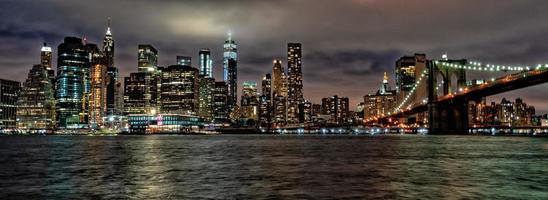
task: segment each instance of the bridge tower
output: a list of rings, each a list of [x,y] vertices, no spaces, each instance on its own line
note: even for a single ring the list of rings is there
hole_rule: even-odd
[[[465,69],[459,68],[453,68],[443,67],[437,64],[439,62],[444,62],[452,64],[463,65],[467,65],[467,60],[462,59],[460,60],[443,60],[436,62],[432,60],[428,60],[428,98],[429,134],[463,134],[467,133],[469,127],[468,120],[468,99],[458,98],[442,103],[438,103],[438,95],[443,95],[443,96],[451,94],[466,86],[466,73]],[[456,82],[456,87],[451,87],[455,84]],[[442,80],[438,80],[439,77]]]

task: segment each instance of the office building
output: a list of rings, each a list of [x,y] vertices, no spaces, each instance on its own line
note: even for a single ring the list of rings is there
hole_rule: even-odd
[[[205,123],[208,123],[213,121],[214,117],[214,97],[215,83],[215,79],[200,75],[199,88],[199,109],[198,115],[202,118],[203,118]]]
[[[348,119],[349,111],[349,99],[346,97],[339,97],[335,95],[331,97],[322,98],[322,110],[321,108],[322,115],[326,115],[330,116],[328,123],[340,125],[346,124]]]
[[[217,81],[219,82],[215,82],[214,95],[214,117],[216,121],[226,122],[229,117],[228,108],[228,88],[227,84],[223,81]]]
[[[141,72],[152,72],[156,71],[158,64],[158,52],[152,45],[146,44],[142,44],[138,45],[138,71]]]
[[[211,57],[211,53],[209,49],[201,49],[199,52],[199,56],[200,66],[199,71],[200,69],[200,75],[201,75],[208,78],[213,78],[213,73],[212,68],[213,62]]]
[[[53,132],[56,126],[55,113],[55,96],[52,84],[48,74],[49,70],[42,65],[34,65],[29,72],[26,80],[23,85],[17,101],[16,120],[17,129],[23,133],[34,134],[40,133],[41,134],[49,134]]]
[[[241,111],[243,118],[258,120],[258,108],[259,100],[257,90],[257,86],[256,82],[244,82],[243,84],[241,101],[240,106]]]
[[[176,61],[177,65],[189,66],[193,66],[191,65],[192,63],[192,58],[189,56],[176,56]]]
[[[85,115],[85,106],[87,103],[87,84],[89,83],[86,79],[88,75],[90,62],[91,58],[86,46],[83,44],[82,39],[74,37],[66,37],[63,43],[58,46],[57,76],[56,83],[56,111],[59,128],[83,128],[87,127],[87,118]]]
[[[363,108],[364,118],[368,121],[376,119],[386,115],[390,115],[396,105],[396,91],[391,89],[389,85],[388,77],[385,71],[383,78],[382,84],[375,94],[368,94],[364,96],[364,103]]]
[[[160,97],[160,109],[162,114],[174,114],[193,115],[197,115],[199,110],[199,85],[200,83],[199,70],[190,66],[176,65],[172,65],[162,70],[161,76]]]

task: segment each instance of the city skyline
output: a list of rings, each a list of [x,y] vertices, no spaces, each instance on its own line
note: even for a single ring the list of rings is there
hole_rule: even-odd
[[[546,3],[535,1],[520,2],[509,1],[484,9],[489,1],[477,2],[477,8],[464,7],[467,2],[437,2],[427,1],[403,3],[372,1],[349,1],[335,2],[321,1],[312,5],[308,2],[283,1],[278,3],[241,1],[235,2],[193,2],[179,3],[168,1],[154,3],[136,2],[135,11],[127,11],[120,9],[129,2],[115,2],[103,7],[88,4],[80,16],[75,11],[84,2],[65,2],[53,1],[40,4],[27,4],[23,1],[5,3],[10,9],[2,14],[14,17],[14,21],[3,21],[4,26],[0,29],[0,38],[7,44],[0,49],[2,78],[24,81],[27,71],[37,62],[36,53],[46,41],[53,49],[54,55],[64,36],[87,37],[89,42],[100,44],[106,30],[107,18],[111,17],[112,34],[116,40],[115,60],[121,77],[127,77],[137,66],[137,44],[151,44],[159,50],[159,65],[166,66],[174,64],[175,55],[188,55],[193,57],[193,67],[197,67],[198,51],[202,48],[212,48],[214,78],[221,81],[223,73],[222,45],[229,31],[233,32],[233,37],[238,43],[239,92],[244,81],[259,82],[263,74],[271,71],[272,59],[282,59],[283,67],[287,67],[286,52],[286,43],[299,42],[303,44],[303,89],[305,98],[317,103],[324,97],[334,95],[349,96],[351,110],[366,94],[375,92],[384,70],[393,75],[395,60],[401,56],[416,53],[425,53],[429,59],[435,59],[447,52],[451,58],[464,58],[500,64],[529,64],[544,63],[543,49],[548,49],[539,41],[546,30],[545,26],[527,19],[534,17],[542,18]],[[541,113],[548,111],[548,106],[543,103],[546,96],[541,93],[547,86],[542,85],[502,94],[510,99],[521,96]],[[292,24],[287,22],[293,15],[291,10],[313,5],[316,10],[306,12]],[[187,17],[175,12],[176,8],[216,11],[211,15],[191,14]],[[331,18],[318,15],[328,7],[334,12],[344,10],[349,16]],[[459,15],[458,9],[477,9],[482,7],[481,15]],[[250,14],[269,23],[260,23],[256,20],[243,18],[245,14],[236,11],[246,11]],[[147,8],[171,8],[160,14],[142,11]],[[421,13],[420,7],[432,7],[434,11],[427,16]],[[31,17],[35,15],[52,16],[49,20],[37,20]],[[418,25],[426,30],[418,28],[402,33],[398,31]],[[257,12],[250,8],[269,8],[267,12]],[[104,9],[101,16],[91,15],[97,9]],[[139,32],[139,25],[146,27],[149,32]],[[380,28],[371,28],[379,22],[385,22]],[[491,25],[488,21],[497,19],[500,23]],[[62,24],[67,16],[76,16]],[[390,76],[390,84],[394,87],[394,77]],[[435,36],[427,30],[436,28]],[[363,14],[360,9],[369,11],[373,14]],[[380,15],[389,18],[385,20],[377,19]],[[334,33],[331,28],[340,30],[339,34]],[[500,101],[500,95],[490,100]],[[285,27],[285,31],[279,32],[274,31]],[[430,19],[430,15],[436,16],[436,20]],[[180,27],[186,26],[191,27],[185,30]],[[9,10],[23,10],[16,13]],[[11,19],[5,15],[3,20]],[[324,29],[327,33],[318,33]],[[142,21],[138,25],[134,21]],[[56,66],[55,58],[52,65]],[[496,32],[496,37],[490,37]]]

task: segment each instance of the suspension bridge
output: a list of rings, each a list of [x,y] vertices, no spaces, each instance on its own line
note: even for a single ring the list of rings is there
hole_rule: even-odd
[[[392,111],[375,117],[366,119],[366,123],[386,124],[395,120],[399,121],[410,117],[422,119],[431,134],[460,134],[467,133],[470,127],[469,119],[469,103],[479,103],[485,97],[532,86],[548,82],[548,65],[526,66],[513,66],[486,64],[463,59],[457,60],[441,59],[443,60],[424,60],[422,64],[415,65],[415,82],[410,90],[399,95],[396,105]],[[467,79],[467,72],[471,74],[505,74],[499,77],[487,79],[471,83]]]

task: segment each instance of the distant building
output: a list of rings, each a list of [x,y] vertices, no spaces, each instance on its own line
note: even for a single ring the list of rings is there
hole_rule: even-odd
[[[279,95],[275,95],[273,98],[272,112],[272,120],[273,126],[275,126],[280,127],[285,125],[287,116],[286,114],[287,108],[287,98],[284,96]]]
[[[248,119],[258,120],[258,108],[259,100],[257,90],[257,86],[256,82],[244,82],[243,84],[241,101],[240,106],[241,112],[244,117]]]
[[[156,71],[158,64],[158,52],[152,45],[146,44],[139,44],[138,47],[138,71],[141,72],[152,72]]]
[[[10,80],[0,79],[0,130],[8,130],[16,128],[16,114],[18,99],[19,94],[21,87],[19,82]]]
[[[339,125],[347,123],[349,114],[349,99],[346,97],[339,97],[335,95],[331,97],[322,98],[322,115],[326,115],[330,116],[329,123]]]
[[[49,70],[42,65],[34,65],[30,71],[26,80],[23,84],[23,86],[17,100],[17,118],[17,129],[25,133],[40,133],[44,134],[49,133],[53,133],[56,125],[55,114],[55,102],[53,86],[49,77]]]
[[[214,94],[214,116],[215,120],[220,121],[225,121],[229,118],[228,105],[228,88],[227,84],[223,81],[217,81],[219,82],[215,82],[215,86],[213,96]]]
[[[262,94],[259,98],[259,120],[262,127],[269,127],[271,123],[271,118],[272,96],[272,78],[270,73],[268,73],[263,76],[261,87],[262,87]]]
[[[134,72],[136,73],[131,73],[129,77],[125,77],[124,82],[124,115],[137,114],[155,114],[157,111],[157,106],[158,92],[157,79],[152,78],[152,74],[145,72]]]
[[[198,114],[199,98],[199,82],[200,84],[199,70],[190,66],[172,65],[164,69],[161,76],[160,99],[161,114],[175,114],[196,115]]]
[[[198,103],[199,103],[198,115],[203,118],[206,123],[212,122],[214,118],[214,96],[215,84],[215,80],[216,79],[200,75],[199,88],[199,99]]]
[[[223,45],[223,77],[228,86],[228,108],[231,113],[236,106],[237,102],[238,79],[237,76],[237,44],[232,38],[232,34],[229,32],[228,36]]]
[[[57,101],[56,106],[56,111],[59,128],[87,128],[87,119],[86,108],[89,89],[89,74],[90,62],[92,59],[90,56],[90,46],[85,46],[81,38],[71,37],[66,37],[63,43],[59,45],[58,50],[56,89],[56,97]]]
[[[93,128],[100,128],[104,123],[103,119],[107,116],[107,100],[108,92],[107,87],[109,83],[109,78],[107,75],[107,66],[102,64],[96,64],[91,67],[91,88],[89,105],[90,121],[90,126]]]
[[[386,115],[390,114],[396,105],[396,91],[391,89],[388,82],[388,77],[385,71],[382,83],[379,89],[375,94],[369,94],[364,96],[364,103],[363,107],[364,117],[366,121],[373,120],[373,118],[379,118]]]
[[[202,49],[199,51],[200,71],[200,75],[209,78],[213,78],[212,63],[211,53],[209,49]]]
[[[189,56],[176,56],[176,61],[177,65],[189,66],[193,66],[191,65],[192,63],[192,58]]]
[[[288,94],[287,99],[288,103],[287,112],[287,122],[290,124],[297,123],[299,122],[298,117],[298,105],[304,101],[303,93],[302,72],[302,45],[299,43],[288,43],[288,49],[287,53],[288,65],[287,79],[288,85]]]
[[[304,101],[298,105],[298,114],[299,112],[298,118],[300,123],[308,123],[312,122],[312,103],[307,101]]]
[[[484,101],[476,105],[475,104],[476,112],[470,112],[473,122],[477,126],[485,126],[483,125],[492,126],[492,125],[499,126],[531,126],[536,124],[532,121],[535,115],[535,108],[532,106],[528,106],[521,98],[517,98],[514,102],[510,101],[505,98],[503,98],[499,104],[492,101],[490,105],[486,105]]]
[[[48,44],[44,43],[42,48],[41,49],[41,65],[46,69],[48,78],[50,80],[51,84],[55,90],[55,72],[52,67],[52,48],[46,45]]]

